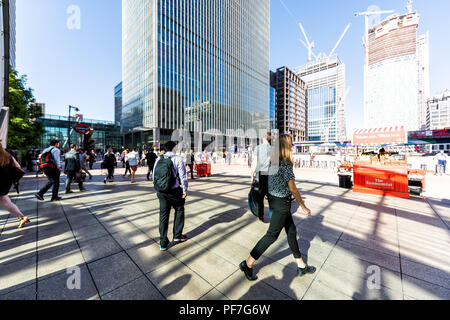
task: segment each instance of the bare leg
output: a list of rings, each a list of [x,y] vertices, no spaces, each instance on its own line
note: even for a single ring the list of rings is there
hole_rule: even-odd
[[[252,268],[256,261],[253,257],[249,256],[246,261],[247,265],[247,267]]]
[[[14,215],[19,219],[23,218],[24,216],[21,212],[19,208],[13,203],[7,195],[5,196],[1,196],[0,199],[0,203],[6,210]]]

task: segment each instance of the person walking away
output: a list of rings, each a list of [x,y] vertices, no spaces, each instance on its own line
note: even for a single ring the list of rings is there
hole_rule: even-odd
[[[187,158],[188,166],[190,170],[189,169],[189,173],[191,174],[191,180],[194,180],[194,173],[195,159],[195,155],[193,150],[191,149],[189,154]]]
[[[107,175],[104,179],[104,184],[106,184],[107,180],[108,179],[110,183],[114,182],[114,170],[117,165],[116,157],[115,156],[112,149],[108,149],[108,151],[104,156],[103,163],[103,167],[108,170],[107,171]]]
[[[131,170],[130,175],[131,173],[131,183],[135,183],[135,175],[138,168],[139,163],[140,159],[137,148],[134,148],[132,152],[128,153],[126,157],[126,162],[128,162],[128,165]]]
[[[160,237],[160,251],[168,251],[169,240],[167,236],[169,219],[171,208],[174,208],[175,212],[173,231],[173,242],[178,243],[186,242],[187,238],[183,233],[185,218],[185,209],[184,207],[188,189],[188,183],[185,165],[181,157],[175,154],[174,150],[176,146],[176,142],[170,141],[161,148],[163,152],[160,158],[157,159],[153,173],[153,179],[155,188],[160,205],[160,221],[159,225]]]
[[[48,180],[47,184],[34,196],[40,201],[44,201],[43,197],[48,190],[52,187],[52,195],[51,202],[59,201],[63,199],[58,196],[60,183],[61,165],[61,152],[59,148],[59,140],[54,140],[50,142],[50,147],[44,150],[41,156],[41,163],[40,168],[42,169]]]
[[[230,164],[231,166],[231,159],[232,157],[231,152],[227,152],[226,158],[229,166]]]
[[[126,170],[125,171],[124,177],[126,176],[128,172],[129,172],[129,173],[131,177],[131,169],[129,163],[129,161],[127,159],[129,153],[129,149],[126,149],[124,153],[124,157],[123,162],[124,160]]]
[[[437,154],[436,158],[438,162],[437,164],[437,168],[436,172],[438,173],[440,172],[439,167],[442,166],[443,166],[443,170],[444,176],[446,173],[447,156],[444,151],[445,150],[441,150],[440,153]],[[442,175],[442,173],[439,174]]]
[[[260,221],[264,222],[264,200],[267,195],[268,197],[268,173],[270,164],[271,150],[271,132],[268,132],[263,138],[263,143],[259,145],[254,149],[254,153],[251,170],[251,174],[252,184],[256,185],[259,191],[257,198],[259,212],[258,217]]]
[[[90,150],[92,151],[90,152],[88,162],[89,160],[89,169],[92,170],[93,168],[93,164],[94,164],[96,159],[96,155],[94,150]]]
[[[263,254],[278,238],[283,228],[286,232],[290,249],[297,263],[297,275],[301,276],[314,273],[317,268],[305,264],[302,258],[297,241],[297,232],[291,213],[292,195],[308,217],[311,215],[311,211],[305,205],[295,183],[295,176],[293,171],[292,150],[292,136],[288,135],[281,135],[279,139],[279,153],[272,151],[271,158],[271,164],[269,168],[269,205],[273,212],[269,228],[267,232],[256,245],[250,254],[250,256],[239,265],[248,280],[253,281],[257,280],[257,276],[253,275],[253,267],[255,263]]]
[[[24,158],[26,163],[27,171],[29,172],[33,172],[32,159],[32,150],[28,150]]]
[[[153,175],[154,166],[158,157],[157,156],[152,147],[146,155],[146,159],[148,167],[147,180],[150,180],[150,176],[151,178]]]
[[[30,222],[29,218],[23,215],[19,208],[10,200],[8,194],[13,184],[13,170],[18,169],[23,172],[19,164],[15,158],[8,152],[4,150],[0,139],[0,203],[3,208],[18,218],[20,222],[17,229],[21,229],[25,224],[31,223]]]
[[[89,179],[92,180],[92,175],[87,168],[87,162],[89,158],[89,156],[85,150],[81,149],[80,150],[80,160],[81,170],[85,172],[85,173],[89,175]]]
[[[72,181],[77,180],[76,175],[82,172],[79,154],[77,150],[78,148],[76,144],[72,144],[69,152],[65,154],[65,169],[64,171],[67,176],[65,186],[65,194],[74,193],[71,190],[71,185]],[[87,190],[83,187],[83,183],[81,179],[78,179],[78,185],[81,192],[85,191]]]

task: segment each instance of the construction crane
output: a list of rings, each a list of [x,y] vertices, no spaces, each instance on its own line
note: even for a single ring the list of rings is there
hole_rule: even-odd
[[[319,55],[315,55],[312,49],[314,49],[315,45],[314,41],[310,42],[308,37],[302,24],[303,23],[299,23],[299,26],[304,36],[305,40],[304,42],[301,38],[300,41],[305,47],[308,51],[308,63],[312,61],[312,57],[313,55],[316,60],[320,59],[330,57],[332,56],[343,39],[349,29],[351,25],[350,22],[347,26],[329,55],[328,55],[324,53],[320,53]]]
[[[365,32],[364,39],[366,48],[365,51],[365,66],[369,66],[369,50],[368,46],[369,28],[369,16],[374,15],[379,15],[384,14],[393,13],[396,11],[392,10],[387,10],[383,11],[373,11],[359,12],[355,13],[355,16],[359,17],[360,16],[365,16]]]

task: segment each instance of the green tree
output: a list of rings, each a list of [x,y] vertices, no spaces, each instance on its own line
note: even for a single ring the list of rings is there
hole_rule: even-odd
[[[35,101],[33,94],[33,89],[26,87],[27,78],[26,75],[19,76],[18,72],[12,68],[10,68],[9,81],[9,98],[8,105],[10,109],[9,117],[8,140],[8,147],[15,147],[20,150],[24,151],[39,145],[41,140],[41,136],[45,133],[43,123],[36,120],[43,116],[42,111],[38,108],[34,108],[30,107],[30,103]]]

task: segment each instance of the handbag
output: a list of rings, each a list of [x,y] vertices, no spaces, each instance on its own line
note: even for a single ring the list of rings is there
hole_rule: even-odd
[[[22,179],[25,174],[25,172],[21,169],[17,168],[14,164],[12,158],[11,159],[10,165],[11,169],[11,179],[14,184],[18,184],[18,182]]]
[[[84,182],[86,178],[86,173],[82,172],[77,172],[75,175],[75,180],[78,182]]]

